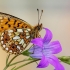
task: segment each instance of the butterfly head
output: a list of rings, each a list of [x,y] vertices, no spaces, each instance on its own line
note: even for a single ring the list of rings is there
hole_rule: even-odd
[[[39,19],[39,9],[37,9],[38,13],[38,25],[36,27],[38,31],[41,31],[42,27],[42,22],[40,25],[40,21],[42,16],[43,10],[41,10],[41,14]]]
[[[34,38],[39,37],[39,33],[42,29],[42,24],[40,24],[40,21],[42,16],[43,10],[41,10],[41,14],[39,18],[39,9],[37,9],[38,13],[38,24],[34,27],[31,35],[33,39]]]
[[[40,32],[42,29],[42,23],[34,27],[34,29],[36,32]]]
[[[39,26],[38,24],[38,31],[41,31],[42,29],[42,22]]]
[[[42,29],[42,24],[38,24],[40,25],[36,25],[33,29],[31,35],[31,36],[33,39],[38,37],[39,35],[39,33]]]

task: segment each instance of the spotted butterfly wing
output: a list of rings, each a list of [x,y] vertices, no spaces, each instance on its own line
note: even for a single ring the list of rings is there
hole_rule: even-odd
[[[0,40],[2,48],[6,51],[10,53],[19,53],[23,51],[27,46],[30,42],[31,40],[32,39],[36,37],[38,37],[38,31],[41,29],[38,29],[38,26],[40,25],[33,27],[25,21],[21,19],[11,15],[4,13],[0,12]],[[41,24],[40,27],[42,26]]]

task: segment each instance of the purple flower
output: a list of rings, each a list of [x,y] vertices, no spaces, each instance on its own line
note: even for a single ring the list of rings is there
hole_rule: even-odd
[[[44,28],[46,32],[46,33],[43,39],[41,38],[36,38],[31,41],[34,45],[35,44],[34,46],[30,48],[29,52],[33,53],[29,55],[34,58],[41,59],[41,60],[37,67],[39,68],[43,68],[48,66],[49,64],[49,63],[55,67],[55,70],[66,70],[64,68],[60,63],[57,57],[56,57],[52,54],[56,54],[62,51],[61,45],[60,45],[59,41],[56,41],[50,42],[52,38],[52,34],[50,30],[46,28]]]

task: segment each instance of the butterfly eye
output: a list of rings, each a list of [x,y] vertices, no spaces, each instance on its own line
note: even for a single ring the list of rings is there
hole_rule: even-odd
[[[40,30],[40,26],[38,26],[38,30]]]

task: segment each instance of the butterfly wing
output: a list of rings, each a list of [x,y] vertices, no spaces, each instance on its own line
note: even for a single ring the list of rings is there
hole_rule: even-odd
[[[21,19],[11,15],[4,13],[0,12],[0,32],[2,32],[2,31],[11,29],[18,28],[27,28],[32,29],[32,26],[25,21]]]
[[[27,46],[29,43],[31,39],[30,35],[31,35],[32,26],[30,25],[25,21],[14,16],[8,14],[2,13],[0,11],[0,40],[2,48],[8,52],[13,53],[19,53],[23,51]]]

